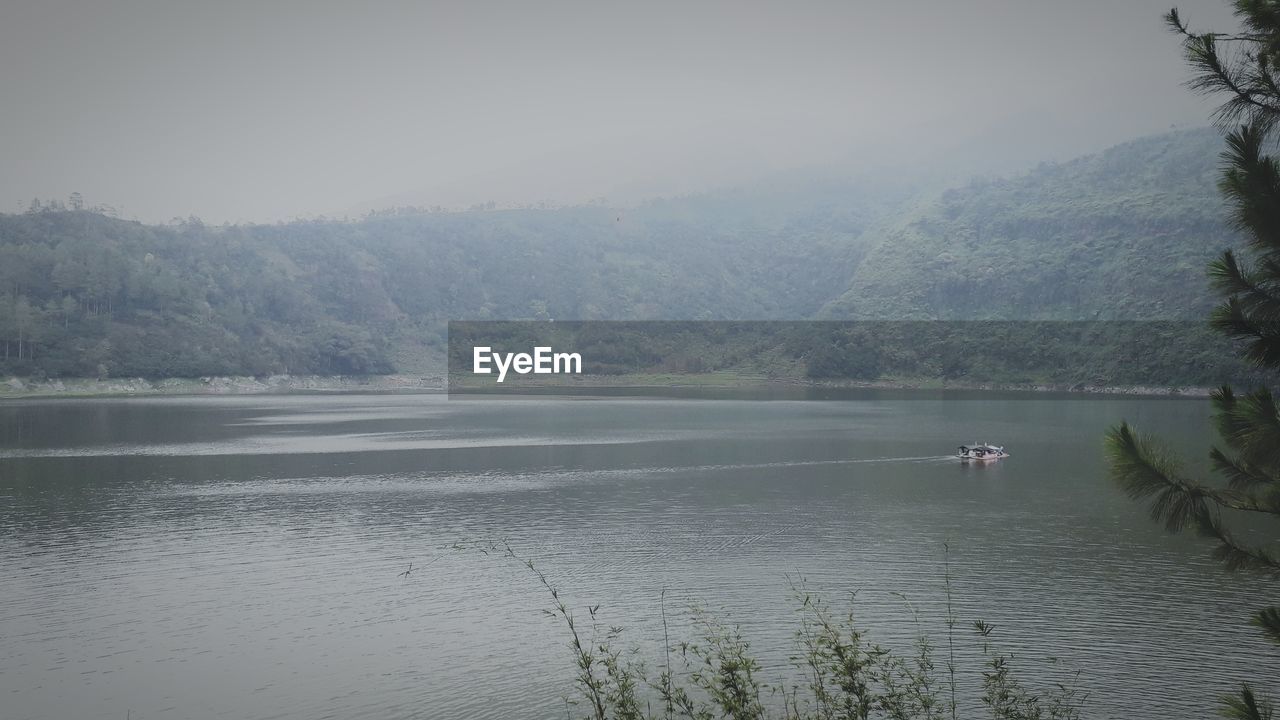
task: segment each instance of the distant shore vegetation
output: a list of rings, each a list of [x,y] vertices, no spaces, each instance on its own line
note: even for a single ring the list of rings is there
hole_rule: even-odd
[[[1064,164],[1046,164],[1016,178],[978,181],[956,189],[888,187],[873,177],[800,181],[649,202],[638,207],[480,208],[465,212],[397,211],[348,220],[310,220],[270,225],[208,225],[192,217],[157,226],[123,220],[77,196],[71,203],[39,201],[24,213],[0,215],[0,375],[27,378],[189,378],[223,376],[424,374],[439,368],[445,356],[445,323],[458,319],[594,320],[800,320],[1148,320],[1200,322],[1214,301],[1203,268],[1219,251],[1237,242],[1213,187],[1221,141],[1213,130],[1190,130],[1146,138]],[[868,358],[843,337],[806,359],[800,373],[814,378],[925,374],[894,358]],[[735,366],[717,364],[702,371],[749,371],[752,363],[774,373],[796,373],[792,359],[762,357]],[[1176,384],[1196,378],[1143,376],[1141,383]]]

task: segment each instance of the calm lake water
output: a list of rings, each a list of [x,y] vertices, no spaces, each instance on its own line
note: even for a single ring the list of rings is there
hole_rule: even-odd
[[[500,557],[447,547],[459,540],[504,540],[540,565],[580,611],[599,602],[604,623],[625,626],[627,641],[651,653],[661,647],[660,593],[677,635],[686,630],[687,605],[700,602],[738,624],[765,661],[767,682],[785,676],[796,616],[789,583],[799,578],[840,604],[855,589],[858,620],[883,644],[904,648],[914,633],[908,599],[937,644],[944,641],[944,544],[949,544],[961,658],[970,669],[977,650],[969,620],[995,623],[994,640],[1035,683],[1079,676],[1089,718],[1203,718],[1242,679],[1279,691],[1280,657],[1244,622],[1250,611],[1277,598],[1259,581],[1223,574],[1195,538],[1165,535],[1104,479],[1102,430],[1124,417],[1166,437],[1199,463],[1210,432],[1205,400],[860,392],[823,402],[702,392],[686,396],[451,401],[439,395],[360,395],[24,401],[0,402],[0,715],[7,719],[130,718],[563,718],[573,669],[562,628],[541,613],[549,600],[528,571]],[[1005,443],[1013,457],[989,467],[968,467],[946,457],[961,442]]]

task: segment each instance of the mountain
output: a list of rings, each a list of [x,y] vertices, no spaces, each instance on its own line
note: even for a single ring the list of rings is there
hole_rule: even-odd
[[[743,189],[650,203],[634,210],[597,207],[473,211],[456,213],[405,211],[371,215],[355,221],[303,221],[283,224],[209,227],[195,220],[153,227],[54,206],[0,219],[0,372],[40,375],[182,377],[229,374],[365,374],[418,369],[442,360],[445,322],[452,319],[811,318],[851,276],[865,249],[858,243],[868,226],[896,208],[910,191],[837,183],[810,183],[774,191]]]
[[[1220,249],[1239,244],[1228,228],[1214,182],[1221,141],[1213,131],[1199,130],[1146,138],[1061,165],[1047,165],[1011,179],[978,181],[940,194],[876,177],[790,176],[765,184],[617,209],[600,206],[435,212],[410,210],[373,214],[357,220],[314,220],[272,225],[208,226],[195,220],[154,227],[54,205],[0,219],[0,373],[27,375],[184,377],[237,374],[371,374],[439,367],[446,321],[456,319],[1098,319],[1200,319],[1212,302],[1203,267]]]
[[[843,292],[820,312],[821,317],[837,319],[1051,319],[1058,320],[1203,318],[1215,300],[1206,280],[1205,265],[1227,248],[1241,244],[1227,223],[1226,207],[1216,189],[1222,138],[1209,128],[1148,137],[1063,164],[1044,166],[1010,179],[976,181],[964,187],[944,192],[936,201],[865,242],[873,246]]]

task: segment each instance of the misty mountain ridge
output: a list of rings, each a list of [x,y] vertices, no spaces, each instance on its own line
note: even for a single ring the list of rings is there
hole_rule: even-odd
[[[1206,128],[1146,137],[1061,164],[1047,164],[1012,178],[976,181],[945,192],[921,211],[882,231],[851,279],[848,290],[821,311],[822,317],[858,319],[1202,319],[1215,301],[1205,274],[1206,264],[1225,249],[1242,244],[1228,224],[1227,207],[1216,189],[1223,141],[1216,131]]]
[[[376,213],[354,221],[309,220],[271,225],[206,226],[195,220],[166,226],[145,225],[83,211],[46,211],[0,216],[0,372],[25,375],[182,377],[236,374],[372,374],[423,369],[442,358],[444,322],[454,319],[1165,319],[1202,318],[1214,299],[1205,279],[1204,265],[1224,248],[1237,245],[1215,186],[1221,137],[1201,128],[1145,138],[1096,154],[1003,179],[977,181],[940,193],[925,184],[864,178],[802,177],[619,208],[601,206],[432,213]]]

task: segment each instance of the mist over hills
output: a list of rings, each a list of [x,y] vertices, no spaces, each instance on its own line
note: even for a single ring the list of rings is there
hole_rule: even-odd
[[[48,209],[0,217],[0,372],[20,375],[185,377],[237,374],[372,374],[420,370],[440,362],[445,322],[451,319],[1199,319],[1212,302],[1203,267],[1210,258],[1235,243],[1215,186],[1221,138],[1207,128],[1145,138],[1087,157],[1002,180],[977,181],[939,194],[901,183],[814,178],[666,200],[624,210],[600,206],[437,213],[410,211],[373,214],[356,221],[310,221],[271,225],[208,226],[196,221],[160,226],[117,220],[94,212]]]
[[[823,317],[865,319],[1033,319],[1037,320],[1152,319],[1202,319],[1214,301],[1205,274],[1206,263],[1225,249],[1241,244],[1227,223],[1226,207],[1216,189],[1222,140],[1212,129],[1197,129],[1144,138],[1062,164],[1044,166],[1010,179],[980,181],[942,193],[937,200],[874,239],[845,291],[822,311]]]

